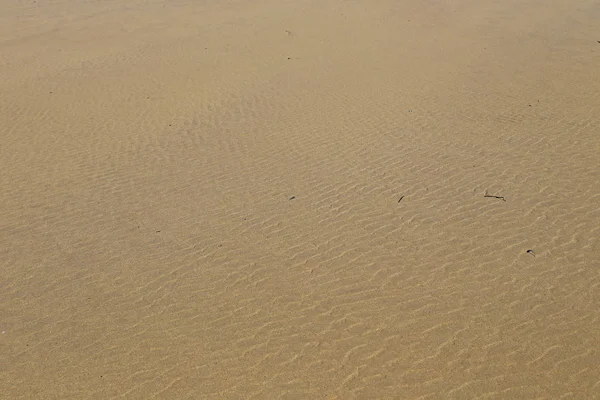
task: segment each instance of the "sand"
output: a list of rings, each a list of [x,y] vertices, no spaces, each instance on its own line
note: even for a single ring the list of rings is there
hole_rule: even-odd
[[[132,1],[0,0],[0,332],[0,397],[35,399],[600,399],[600,59],[598,1],[486,0],[433,1],[383,0]]]

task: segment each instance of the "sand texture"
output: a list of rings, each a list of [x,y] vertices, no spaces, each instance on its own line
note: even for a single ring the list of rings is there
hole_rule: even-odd
[[[102,0],[0,0],[0,399],[600,399],[600,3],[596,0],[318,0]]]

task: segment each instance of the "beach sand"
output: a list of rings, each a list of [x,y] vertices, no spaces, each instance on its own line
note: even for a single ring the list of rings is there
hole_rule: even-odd
[[[130,1],[0,0],[0,397],[4,399],[377,399],[600,399],[600,8],[597,1],[519,0],[400,1],[384,0]]]

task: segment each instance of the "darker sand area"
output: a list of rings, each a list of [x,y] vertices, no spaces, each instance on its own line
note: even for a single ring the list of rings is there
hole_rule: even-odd
[[[0,399],[599,399],[600,391],[600,6],[593,0],[323,1],[304,0],[210,1],[0,1],[0,288]]]

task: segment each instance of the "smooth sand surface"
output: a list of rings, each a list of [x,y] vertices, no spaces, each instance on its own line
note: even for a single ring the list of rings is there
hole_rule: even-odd
[[[0,0],[0,265],[0,398],[42,399],[599,399],[600,395],[600,7],[596,0],[475,0],[437,1],[379,0],[133,1]]]

